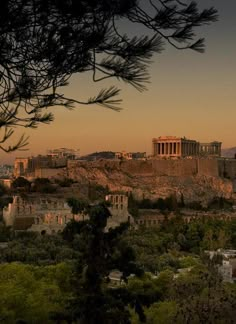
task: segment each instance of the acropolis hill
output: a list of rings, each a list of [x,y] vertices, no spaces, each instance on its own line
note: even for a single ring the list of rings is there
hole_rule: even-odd
[[[234,191],[234,181],[236,174],[236,160],[201,158],[197,158],[172,160],[170,159],[128,160],[121,161],[109,160],[103,160],[90,162],[76,161],[68,161],[66,171],[68,177],[77,180],[80,184],[96,183],[104,186],[108,186],[111,191],[117,191],[132,192],[136,198],[142,199],[145,198],[153,199],[166,197],[171,194],[175,194],[179,200],[182,194],[186,203],[195,201],[199,202],[204,206],[215,197],[222,197],[229,199],[233,197]]]
[[[38,177],[45,178],[70,178],[76,181],[80,191],[85,193],[90,184],[98,184],[108,188],[112,191],[132,192],[137,199],[147,198],[151,199],[164,198],[172,194],[176,195],[177,199],[184,197],[185,202],[197,202],[205,206],[213,199],[217,197],[223,197],[227,199],[234,198],[236,187],[236,159],[229,159],[221,158],[221,142],[214,141],[209,143],[201,143],[194,140],[172,136],[153,138],[152,143],[153,152],[152,157],[147,158],[145,152],[129,153],[124,151],[115,153],[113,152],[100,152],[110,154],[102,154],[109,157],[99,158],[94,161],[84,161],[76,158],[73,150],[63,149],[55,150],[46,156],[42,156],[26,158],[17,158],[15,161],[15,177],[24,176],[30,180]]]

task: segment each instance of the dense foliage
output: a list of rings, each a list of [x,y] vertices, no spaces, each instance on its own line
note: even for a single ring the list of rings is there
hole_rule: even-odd
[[[0,323],[7,323],[33,323],[37,324],[48,323],[56,323],[52,320],[55,313],[65,311],[66,302],[71,295],[70,277],[73,275],[71,265],[64,263],[59,263],[56,265],[41,267],[18,263],[8,263],[0,265],[0,292],[1,296],[0,303]]]
[[[126,234],[125,239],[134,250],[136,254],[138,264],[146,271],[149,271],[155,273],[167,269],[172,269],[176,270],[182,267],[184,260],[180,258],[191,256],[189,260],[189,265],[194,264],[196,260],[190,261],[192,258],[197,258],[207,250],[214,250],[227,248],[236,249],[236,220],[227,221],[214,218],[207,219],[202,217],[187,223],[181,215],[169,220],[167,218],[160,227],[149,228],[141,227],[135,231],[131,230]]]
[[[10,230],[9,228],[2,225],[0,227],[0,237],[1,241],[6,241],[6,237],[9,240],[7,246],[0,250],[0,262],[20,262],[28,264],[43,265],[47,265],[56,264],[63,261],[68,261],[76,259],[76,251],[69,247],[67,243],[59,236],[41,235],[33,232],[19,233],[15,235]]]
[[[223,197],[215,197],[208,202],[208,206],[203,207],[200,201],[194,201],[186,203],[184,200],[184,196],[183,193],[178,201],[175,193],[165,198],[158,198],[152,200],[148,198],[144,198],[140,200],[136,200],[131,193],[128,199],[128,205],[130,213],[134,216],[138,216],[138,209],[157,209],[161,211],[178,211],[182,208],[187,208],[195,210],[221,210],[223,209],[232,210],[233,203],[232,199],[227,199]]]
[[[236,248],[236,221],[200,218],[189,223],[185,223],[180,215],[170,220],[166,220],[161,226],[153,228],[141,227],[135,230],[127,230],[126,224],[105,233],[106,220],[109,214],[105,205],[101,204],[89,208],[90,220],[69,223],[62,235],[44,236],[34,233],[26,233],[10,234],[9,228],[1,227],[1,235],[8,238],[8,245],[1,246],[0,255],[2,264],[0,266],[0,292],[2,297],[0,303],[1,320],[10,323],[20,320],[30,323],[56,323],[99,323],[127,323],[171,324],[176,323],[233,323],[236,313],[236,284],[222,282],[217,266],[223,261],[219,258],[210,259],[203,251],[221,248]],[[120,284],[114,286],[109,278],[110,271],[119,269],[122,275]]]

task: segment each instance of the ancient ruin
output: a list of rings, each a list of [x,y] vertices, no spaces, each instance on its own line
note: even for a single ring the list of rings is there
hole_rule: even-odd
[[[195,140],[191,140],[184,137],[183,138],[174,136],[160,136],[160,137],[152,139],[152,153],[153,157],[175,157],[198,156],[210,156],[221,157],[221,142],[216,141],[208,143],[200,143]]]

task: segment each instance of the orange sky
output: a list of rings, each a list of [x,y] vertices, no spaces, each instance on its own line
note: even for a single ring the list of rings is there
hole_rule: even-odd
[[[150,68],[151,82],[148,86],[148,91],[140,93],[130,86],[114,81],[114,84],[122,87],[123,110],[119,113],[97,106],[92,107],[85,106],[77,107],[72,111],[67,111],[63,108],[54,108],[55,114],[55,121],[50,125],[44,125],[35,130],[29,131],[30,139],[29,151],[24,152],[16,152],[8,155],[0,151],[0,157],[2,164],[13,160],[15,156],[24,156],[44,154],[47,149],[63,147],[80,149],[81,155],[95,151],[109,150],[116,151],[124,150],[131,151],[144,151],[151,153],[151,138],[163,135],[170,135],[183,136],[200,141],[223,141],[223,147],[236,146],[235,130],[236,112],[236,47],[235,40],[236,24],[233,19],[236,8],[233,0],[227,1],[227,7],[222,5],[222,0],[211,1],[207,0],[207,5],[214,5],[219,9],[220,21],[199,32],[199,36],[206,36],[206,54],[200,54],[190,51],[178,51],[169,47],[161,54],[156,56],[154,62]],[[101,88],[105,87],[107,83],[92,84],[88,75],[82,77],[76,76],[67,90],[67,94],[79,99],[92,96]]]

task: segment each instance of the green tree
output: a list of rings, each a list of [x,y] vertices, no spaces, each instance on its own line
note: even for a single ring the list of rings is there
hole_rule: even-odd
[[[228,225],[227,230],[230,235],[230,242],[233,248],[236,248],[236,220],[233,219],[232,221],[228,223]]]
[[[165,301],[163,302],[153,303],[150,308],[148,308],[145,312],[147,319],[146,323],[149,324],[157,324],[155,323],[162,324],[173,324],[177,311],[178,305],[173,301]]]
[[[26,178],[23,177],[19,177],[15,179],[12,183],[12,188],[15,189],[21,189],[27,192],[29,192],[31,187],[31,182],[26,179]]]
[[[162,198],[158,198],[158,200],[156,202],[156,207],[161,210],[165,210],[166,208],[166,204],[164,199]]]
[[[115,269],[119,269],[122,273],[123,279],[126,280],[130,273],[141,273],[137,268],[134,262],[135,257],[132,249],[125,242],[121,240],[121,235],[127,228],[128,224],[124,223],[118,227],[105,232],[108,217],[110,217],[110,213],[105,204],[101,204],[90,206],[88,210],[90,219],[82,222],[70,222],[63,232],[63,237],[69,240],[78,253],[78,256],[75,275],[73,278],[73,283],[75,298],[70,305],[71,312],[73,320],[79,320],[80,323],[92,324],[99,323],[128,323],[130,314],[127,307],[130,301],[130,297],[126,289],[121,287],[114,290],[114,288],[109,288],[109,273]]]
[[[74,182],[74,180],[70,178],[66,178],[68,177],[61,179],[55,179],[55,182],[61,187],[71,187],[71,186]]]
[[[171,195],[165,199],[166,208],[171,211],[176,211],[178,209],[178,205],[176,196],[175,195]]]
[[[71,197],[67,199],[67,202],[68,204],[71,208],[72,213],[75,215],[83,212],[87,213],[88,211],[89,204],[85,201],[83,201],[74,197]],[[74,224],[73,225],[74,227]],[[68,228],[67,229],[68,231]]]
[[[207,288],[203,290],[199,295],[192,296],[180,302],[179,303],[177,308],[178,310],[173,320],[177,323],[203,323],[216,324],[225,323],[229,324],[234,322],[236,313],[235,308],[236,305],[235,300],[235,289],[231,286],[227,287],[223,285],[217,288]]]
[[[56,190],[56,188],[51,182],[48,178],[36,178],[32,186],[32,190],[37,192],[44,193],[54,193]]]
[[[4,225],[6,224],[0,223],[0,242],[5,242],[9,240],[10,240],[10,239],[12,235],[11,227]]]
[[[7,189],[1,182],[0,184],[0,197],[4,195],[5,193],[6,195]]]
[[[135,218],[138,217],[139,214],[138,203],[134,198],[132,192],[130,192],[128,196],[128,210],[131,215]]]
[[[203,232],[201,227],[199,223],[195,222],[191,223],[189,223],[188,226],[185,236],[186,238],[187,247],[188,251],[195,252],[199,252],[199,249],[200,243],[203,237]]]
[[[76,252],[72,248],[68,246],[67,242],[58,235],[45,235],[43,236],[33,232],[18,233],[15,237],[13,232],[9,233],[9,229],[5,227],[1,228],[0,226],[1,234],[0,239],[8,242],[7,246],[1,249],[0,260],[2,262],[20,262],[28,264],[41,265],[48,265],[55,264],[59,262],[67,261],[71,261],[75,260],[77,256]]]
[[[215,250],[216,244],[215,246],[215,242],[213,238],[213,231],[214,230],[210,229],[206,231],[204,235],[203,240],[201,244],[201,245],[204,251],[205,250]]]
[[[220,229],[218,235],[217,244],[217,248],[219,248],[223,249],[228,247],[229,237],[228,233],[223,229]]]
[[[99,184],[91,182],[89,182],[88,187],[88,199],[91,201],[100,201],[104,199],[105,195],[109,194],[109,188],[107,186],[105,187]]]
[[[71,294],[71,288],[68,279],[72,274],[71,267],[65,264],[59,264],[55,266],[45,267],[35,267],[18,263],[13,263],[9,264],[4,264],[0,265],[0,291],[1,295],[0,306],[0,322],[8,324],[15,323],[20,320],[27,323],[33,323],[37,324],[46,323],[53,323],[52,318],[55,313],[65,309],[65,302]]]
[[[145,306],[149,306],[153,303],[160,299],[161,295],[161,290],[157,284],[156,280],[152,279],[150,275],[146,274],[140,278],[136,278],[136,277],[129,279],[128,284],[128,289],[131,295],[132,295],[132,299],[139,303],[140,305]]]
[[[196,0],[187,4],[177,0],[166,1],[156,0],[141,1],[133,0],[97,0],[72,1],[66,0],[1,0],[0,23],[1,51],[0,60],[1,84],[0,98],[1,116],[0,126],[3,130],[0,148],[6,151],[10,151],[27,146],[27,139],[22,137],[13,145],[7,147],[3,144],[13,136],[15,126],[36,128],[40,123],[50,123],[53,119],[53,115],[45,109],[54,106],[64,106],[69,109],[75,104],[96,104],[117,110],[120,100],[116,97],[120,90],[113,86],[107,89],[102,89],[97,95],[93,96],[86,101],[66,97],[60,89],[68,85],[71,77],[77,73],[91,72],[92,78],[94,82],[116,77],[132,85],[139,90],[145,90],[144,84],[148,79],[147,68],[154,53],[158,53],[163,49],[165,41],[178,49],[188,49],[203,52],[203,39],[195,39],[195,28],[217,20],[216,10],[212,8],[199,11]],[[124,22],[128,22],[133,28],[135,35],[130,37],[127,32],[123,31]],[[135,32],[139,27],[143,28],[142,36]]]

